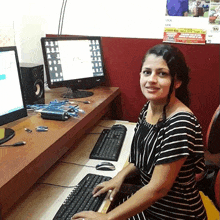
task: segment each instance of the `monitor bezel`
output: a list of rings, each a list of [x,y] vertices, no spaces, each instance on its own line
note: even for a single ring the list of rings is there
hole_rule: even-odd
[[[104,64],[103,55],[102,44],[101,37],[95,36],[65,36],[67,37],[61,36],[56,36],[52,37],[45,37],[41,38],[41,43],[45,68],[46,75],[47,79],[47,84],[50,89],[62,87],[72,88],[70,89],[75,90],[73,89],[78,90],[90,89],[96,87],[100,85],[104,82],[106,81],[106,76]],[[81,78],[69,80],[67,80],[59,82],[55,82],[51,83],[51,79],[49,70],[49,66],[47,58],[45,42],[45,41],[49,40],[56,40],[60,41],[75,40],[98,40],[100,44],[100,51],[102,59],[102,62],[103,76],[96,76],[85,78]]]
[[[0,115],[0,126],[3,125],[4,125],[22,118],[27,116],[27,112],[26,105],[24,99],[24,92],[21,79],[21,75],[19,62],[17,50],[16,46],[12,46],[8,47],[0,47],[0,52],[14,51],[15,55],[16,64],[20,87],[21,88],[21,92],[23,104],[23,108],[3,115]],[[11,101],[13,101],[12,99]]]

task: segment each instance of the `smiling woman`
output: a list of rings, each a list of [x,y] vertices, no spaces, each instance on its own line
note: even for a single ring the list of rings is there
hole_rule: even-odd
[[[114,200],[115,196],[120,190],[125,179],[132,174],[136,174],[135,180],[139,180],[139,189],[135,192],[120,192],[120,201],[115,201],[115,205],[113,209],[106,214],[102,214],[93,212],[84,212],[76,214],[72,219],[92,219],[107,220],[112,219],[116,220],[127,219],[145,219],[150,220],[154,219],[173,220],[180,219],[185,220],[192,219],[207,220],[206,212],[197,187],[195,178],[195,174],[204,171],[205,167],[201,128],[197,119],[189,108],[189,97],[188,93],[189,71],[182,53],[175,47],[163,44],[154,47],[147,52],[144,58],[140,75],[140,85],[143,95],[148,99],[141,112],[136,126],[131,148],[129,164],[112,179],[96,186],[93,192],[95,197],[111,190],[111,194],[110,198]]]
[[[146,54],[143,60],[142,65],[142,70],[146,64],[150,65],[149,62],[153,62],[152,63],[151,65],[155,63],[154,69],[155,68],[157,67],[159,72],[163,69],[162,73],[158,73],[161,75],[170,75],[171,81],[170,90],[168,95],[168,99],[172,93],[175,86],[176,92],[176,97],[182,101],[186,106],[189,106],[190,102],[188,87],[189,79],[189,69],[187,65],[186,64],[184,56],[178,48],[168,45],[162,44],[154,47],[149,50]],[[153,58],[149,59],[149,55],[153,56],[151,57]],[[146,60],[150,60],[149,61],[145,64]]]
[[[169,69],[166,63],[163,59],[162,57],[156,57],[156,55],[150,54],[152,55],[148,55],[144,63],[143,62],[142,70],[140,74],[140,84],[143,95],[149,100],[153,102],[161,102],[165,103],[169,92],[169,90],[171,83],[171,76],[169,72]]]
[[[143,95],[150,101],[148,117],[149,121],[154,123],[158,122],[159,124],[166,119],[169,115],[174,113],[172,109],[171,107],[175,105],[176,111],[180,111],[181,109],[188,112],[192,112],[188,108],[190,101],[188,89],[189,77],[189,69],[186,64],[185,59],[182,53],[175,47],[168,45],[162,44],[154,47],[149,50],[146,54],[143,60],[142,65],[142,69],[140,75],[140,84]],[[158,107],[163,109],[162,119],[161,117],[160,110],[158,112]]]

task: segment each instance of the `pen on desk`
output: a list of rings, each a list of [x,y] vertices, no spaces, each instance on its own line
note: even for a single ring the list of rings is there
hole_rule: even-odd
[[[33,131],[31,129],[25,128],[25,132],[26,130],[29,134],[30,133]]]
[[[88,101],[82,101],[78,100],[74,100],[69,102],[71,104],[79,103],[90,104],[92,102]]]
[[[17,142],[13,144],[6,144],[0,145],[0,147],[15,147],[24,145],[27,143],[24,141],[19,141],[21,142]]]

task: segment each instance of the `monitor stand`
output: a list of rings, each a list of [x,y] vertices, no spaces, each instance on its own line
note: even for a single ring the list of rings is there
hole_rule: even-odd
[[[71,89],[71,91],[69,91],[61,96],[64,98],[71,99],[80,98],[89,97],[93,95],[94,93],[90,91],[80,90]]]
[[[0,128],[0,144],[2,144],[14,137],[15,133],[15,131],[9,128]]]

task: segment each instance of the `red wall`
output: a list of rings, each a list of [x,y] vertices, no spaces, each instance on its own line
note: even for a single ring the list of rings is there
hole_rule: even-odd
[[[153,46],[162,42],[162,40],[148,39],[118,38],[108,37],[103,37],[102,42],[103,52],[106,72],[108,78],[106,84],[115,87],[119,87],[121,91],[121,104],[118,110],[121,120],[127,120],[132,122],[136,122],[140,111],[146,100],[144,96],[142,95],[139,84],[139,75],[142,59],[146,51]],[[205,135],[212,116],[219,104],[219,91],[220,45],[213,45],[209,44],[203,45],[191,45],[175,44],[184,54],[188,65],[191,70],[191,81],[189,86],[191,93],[191,108],[192,110],[199,120],[202,126]]]
[[[148,39],[115,38],[103,37],[102,40],[103,52],[106,70],[110,86],[120,87],[121,92],[122,114],[121,119],[136,122],[140,111],[143,105],[146,101],[145,97],[142,95],[139,84],[139,74],[141,66],[141,61],[146,51],[153,46],[162,42],[162,40]],[[184,54],[188,65],[191,70],[191,75],[190,73],[191,81],[189,87],[191,94],[191,108],[192,110],[199,120],[203,128],[204,134],[206,134],[206,131],[212,116],[219,104],[219,69],[220,61],[219,57],[220,49],[220,45],[189,45],[175,44]]]

